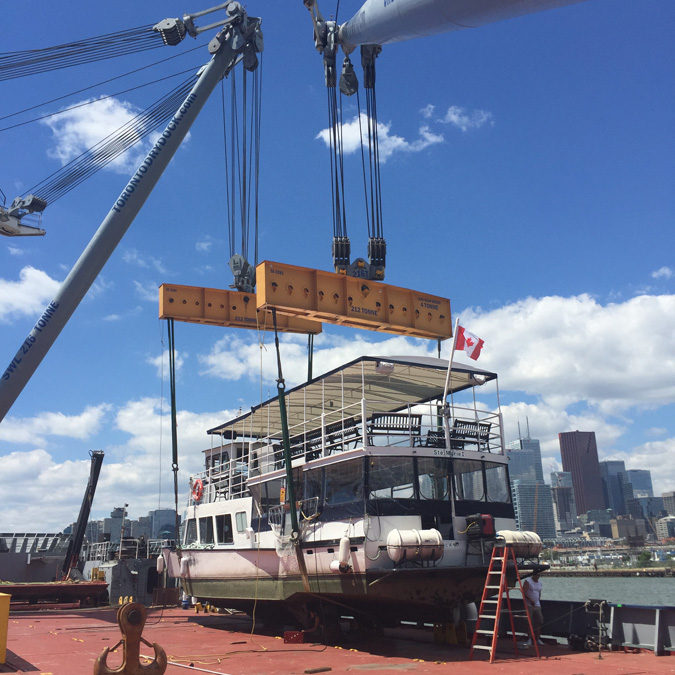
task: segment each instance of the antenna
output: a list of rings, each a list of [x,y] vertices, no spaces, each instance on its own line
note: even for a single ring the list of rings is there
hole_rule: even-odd
[[[520,422],[519,419],[517,423],[518,427],[518,436],[519,440],[522,440],[521,430],[520,426]]]
[[[527,432],[527,438],[529,441],[530,437],[529,421],[529,417],[526,416]]]

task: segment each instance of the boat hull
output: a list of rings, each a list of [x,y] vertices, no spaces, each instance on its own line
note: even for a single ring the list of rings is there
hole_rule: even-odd
[[[216,606],[238,609],[250,613],[255,607],[271,609],[275,604],[280,612],[284,610],[297,617],[303,608],[319,605],[333,606],[348,614],[362,615],[384,625],[406,621],[428,621],[439,622],[452,620],[457,609],[480,599],[485,581],[487,568],[483,566],[467,567],[431,567],[355,570],[345,573],[336,572],[308,574],[309,593],[299,573],[268,573],[262,566],[257,574],[199,577],[186,574],[180,581],[183,590],[189,595]],[[175,568],[180,565],[176,552],[170,552],[169,568]],[[222,569],[229,569],[225,563]]]

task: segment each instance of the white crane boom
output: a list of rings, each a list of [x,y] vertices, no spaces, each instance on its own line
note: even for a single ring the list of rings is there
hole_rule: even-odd
[[[544,10],[577,3],[584,0],[367,0],[356,14],[339,28],[339,42],[348,49],[363,44],[383,44],[446,32],[475,27]]]

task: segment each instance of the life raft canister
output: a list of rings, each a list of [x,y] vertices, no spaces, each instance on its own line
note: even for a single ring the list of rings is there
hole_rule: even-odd
[[[204,488],[202,479],[197,479],[194,483],[192,489],[192,494],[194,501],[198,502],[202,499]]]

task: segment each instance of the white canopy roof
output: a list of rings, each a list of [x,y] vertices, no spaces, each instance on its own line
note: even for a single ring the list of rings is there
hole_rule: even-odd
[[[286,392],[285,397],[289,428],[321,415],[359,404],[362,398],[376,401],[378,411],[394,412],[413,404],[442,399],[448,366],[448,360],[419,356],[364,356],[319,376]],[[280,417],[278,396],[253,407],[249,412],[209,430],[209,434],[221,434],[226,438],[234,438],[238,436],[263,437],[269,435],[270,425],[278,430]],[[456,392],[497,379],[497,374],[453,361],[449,392]]]

